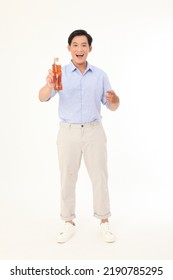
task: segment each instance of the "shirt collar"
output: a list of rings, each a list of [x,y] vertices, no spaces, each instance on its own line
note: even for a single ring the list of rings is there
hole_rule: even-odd
[[[75,71],[77,68],[73,63],[71,60],[69,65],[71,72]],[[90,70],[93,71],[93,66],[87,62],[87,69],[86,67],[85,73]]]

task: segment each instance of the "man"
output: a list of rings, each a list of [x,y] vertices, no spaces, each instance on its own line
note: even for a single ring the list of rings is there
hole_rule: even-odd
[[[92,48],[92,37],[84,30],[76,30],[70,34],[68,41],[68,49],[71,54],[72,60],[68,65],[62,67],[62,80],[63,90],[59,91],[53,90],[54,86],[54,74],[50,69],[46,81],[46,85],[40,90],[39,95],[40,101],[47,101],[57,93],[59,94],[59,109],[60,127],[57,140],[59,164],[61,180],[61,217],[65,222],[64,230],[58,236],[57,242],[62,243],[67,241],[72,237],[76,230],[76,226],[74,222],[75,214],[75,188],[82,155],[88,171],[89,176],[91,180],[93,188],[93,204],[94,216],[101,220],[100,225],[102,236],[105,242],[115,242],[115,235],[111,232],[108,219],[111,214],[110,212],[109,197],[107,182],[107,159],[106,136],[101,123],[101,103],[107,106],[111,111],[115,111],[119,105],[119,98],[111,88],[107,75],[100,69],[87,63],[87,57]]]

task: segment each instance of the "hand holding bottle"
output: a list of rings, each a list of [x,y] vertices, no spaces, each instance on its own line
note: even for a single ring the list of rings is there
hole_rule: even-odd
[[[55,87],[55,77],[54,79],[55,75],[52,70],[47,71],[49,72],[48,76],[46,78],[47,86],[52,89]]]
[[[52,65],[52,70],[49,70],[49,73],[46,79],[47,85],[50,88],[56,90],[62,90],[62,75],[61,66],[59,62],[59,60],[56,56],[56,58],[54,58],[54,63]]]
[[[51,69],[50,71],[49,69],[48,74],[46,78],[46,85],[41,88],[39,92],[39,97],[40,101],[43,101],[41,102],[49,100],[51,97],[52,91],[55,85],[54,79],[54,75]]]
[[[52,90],[62,90],[62,75],[61,66],[58,58],[54,58],[54,62],[52,65],[52,69],[49,70],[46,79],[46,85],[42,88],[40,89],[39,93],[39,97],[40,101],[46,101],[50,99],[52,95]]]

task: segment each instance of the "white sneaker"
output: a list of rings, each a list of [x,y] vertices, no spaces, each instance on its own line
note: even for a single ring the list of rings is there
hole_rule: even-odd
[[[101,232],[102,236],[105,242],[111,243],[115,242],[115,237],[113,233],[111,232],[109,223],[107,222],[103,223],[100,224]]]
[[[76,226],[68,222],[65,222],[64,228],[62,232],[58,235],[57,242],[60,243],[64,243],[68,241],[74,234],[76,230]]]

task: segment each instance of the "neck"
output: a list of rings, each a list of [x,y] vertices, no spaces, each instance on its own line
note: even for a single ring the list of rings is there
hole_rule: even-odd
[[[87,67],[87,62],[85,62],[81,64],[77,64],[72,61],[74,65],[78,68],[81,73],[84,73]]]

